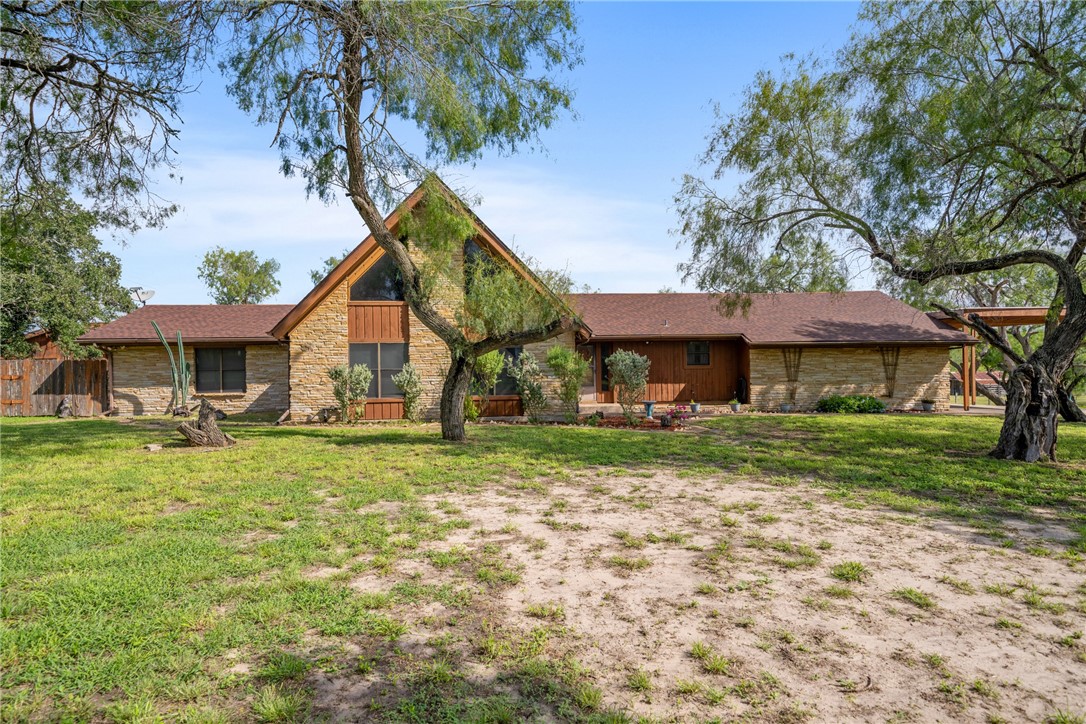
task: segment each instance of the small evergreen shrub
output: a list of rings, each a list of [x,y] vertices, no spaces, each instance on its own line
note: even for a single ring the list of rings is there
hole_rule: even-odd
[[[633,427],[636,423],[636,410],[643,400],[647,385],[650,361],[647,357],[631,351],[621,349],[616,351],[605,360],[609,371],[612,388],[616,390],[619,402],[629,425]]]
[[[830,413],[862,414],[869,413],[880,413],[885,411],[886,407],[882,401],[872,396],[856,395],[831,395],[818,400],[815,407],[817,412]]]
[[[547,403],[547,398],[543,385],[543,374],[533,354],[522,354],[517,361],[510,366],[509,372],[516,384],[521,399],[525,414],[531,423],[539,423],[541,413],[545,410]]]
[[[548,350],[546,358],[547,364],[554,372],[559,382],[559,397],[566,422],[571,424],[576,421],[581,388],[591,364],[579,354],[570,348],[560,345],[555,345]]]
[[[328,375],[333,384],[333,393],[340,407],[341,419],[345,422],[349,422],[364,418],[368,390],[373,377],[372,371],[365,364],[351,365],[342,364],[328,369]]]
[[[499,349],[479,356],[476,360],[472,387],[475,394],[480,397],[480,402],[476,411],[476,418],[485,414],[489,401],[490,392],[495,386],[506,364],[506,357]]]
[[[421,380],[416,368],[409,362],[403,365],[402,371],[392,376],[392,381],[403,393],[404,415],[406,419],[412,422],[418,422],[420,418],[420,401],[422,389]]]

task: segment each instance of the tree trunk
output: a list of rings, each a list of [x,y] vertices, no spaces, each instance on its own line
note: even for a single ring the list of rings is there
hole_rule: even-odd
[[[1057,385],[1044,367],[1032,360],[1017,367],[1007,381],[1007,402],[1004,422],[997,445],[989,454],[994,457],[1032,462],[1047,459],[1055,461],[1056,457],[1058,398]]]
[[[1062,385],[1057,388],[1057,393],[1059,409],[1059,413],[1066,422],[1073,422],[1082,423],[1086,422],[1086,414],[1072,397],[1070,391]]]
[[[182,422],[177,429],[188,441],[190,446],[207,447],[230,447],[236,443],[236,439],[220,430],[217,425],[215,408],[205,399],[201,399],[197,421],[194,423],[188,421]]]
[[[440,416],[443,439],[458,442],[466,440],[464,406],[474,372],[475,359],[454,353],[452,363],[446,377],[443,387],[440,408]]]

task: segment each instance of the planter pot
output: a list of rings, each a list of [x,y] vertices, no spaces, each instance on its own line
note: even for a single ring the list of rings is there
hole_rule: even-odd
[[[696,415],[700,413],[700,407],[701,403],[692,402],[690,408],[691,406],[691,413]]]
[[[935,406],[933,402],[921,402],[921,407],[924,412],[930,412],[934,411],[934,406]]]
[[[792,412],[794,406],[793,403],[781,403],[780,408],[781,413],[788,413]]]
[[[741,411],[741,403],[735,403],[730,405],[732,411],[737,413]]]

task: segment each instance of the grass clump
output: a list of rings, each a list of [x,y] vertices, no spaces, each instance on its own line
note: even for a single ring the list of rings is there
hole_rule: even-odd
[[[863,563],[852,561],[835,564],[831,569],[831,575],[839,580],[850,582],[863,582],[869,575],[869,571]]]
[[[926,610],[934,609],[936,605],[934,600],[926,594],[916,589],[909,587],[893,590],[891,595],[901,600],[911,604],[919,608]]]

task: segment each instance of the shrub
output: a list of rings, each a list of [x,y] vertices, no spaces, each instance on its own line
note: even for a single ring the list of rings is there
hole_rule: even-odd
[[[340,407],[342,421],[349,422],[364,417],[366,400],[369,387],[373,377],[372,371],[364,364],[350,365],[342,364],[328,369],[328,374],[333,383],[333,393]]]
[[[392,376],[392,381],[403,393],[404,417],[410,421],[418,422],[420,418],[420,401],[422,388],[420,376],[412,363],[408,362],[403,365],[402,371]]]
[[[469,393],[464,400],[464,417],[469,422],[477,422],[481,415],[480,408]]]
[[[540,419],[540,415],[547,405],[547,399],[543,386],[543,375],[538,363],[532,354],[522,354],[516,362],[510,365],[509,372],[516,384],[523,405],[524,411],[530,422],[537,423]]]
[[[832,395],[818,400],[815,408],[817,412],[858,414],[867,413],[880,413],[885,411],[886,407],[882,401],[874,397],[861,395]]]
[[[648,358],[628,350],[617,350],[605,360],[610,376],[611,385],[616,391],[618,399],[628,423],[632,426],[636,423],[635,410],[643,399],[647,385],[650,362]]]
[[[488,403],[491,389],[495,386],[506,363],[506,356],[499,350],[495,350],[480,356],[476,359],[473,386],[475,392],[480,398],[480,403],[475,413],[475,419],[485,413]]]
[[[581,387],[590,367],[590,363],[574,350],[562,345],[555,345],[548,350],[546,358],[548,366],[552,369],[559,381],[559,397],[566,422],[571,423],[576,422]]]

